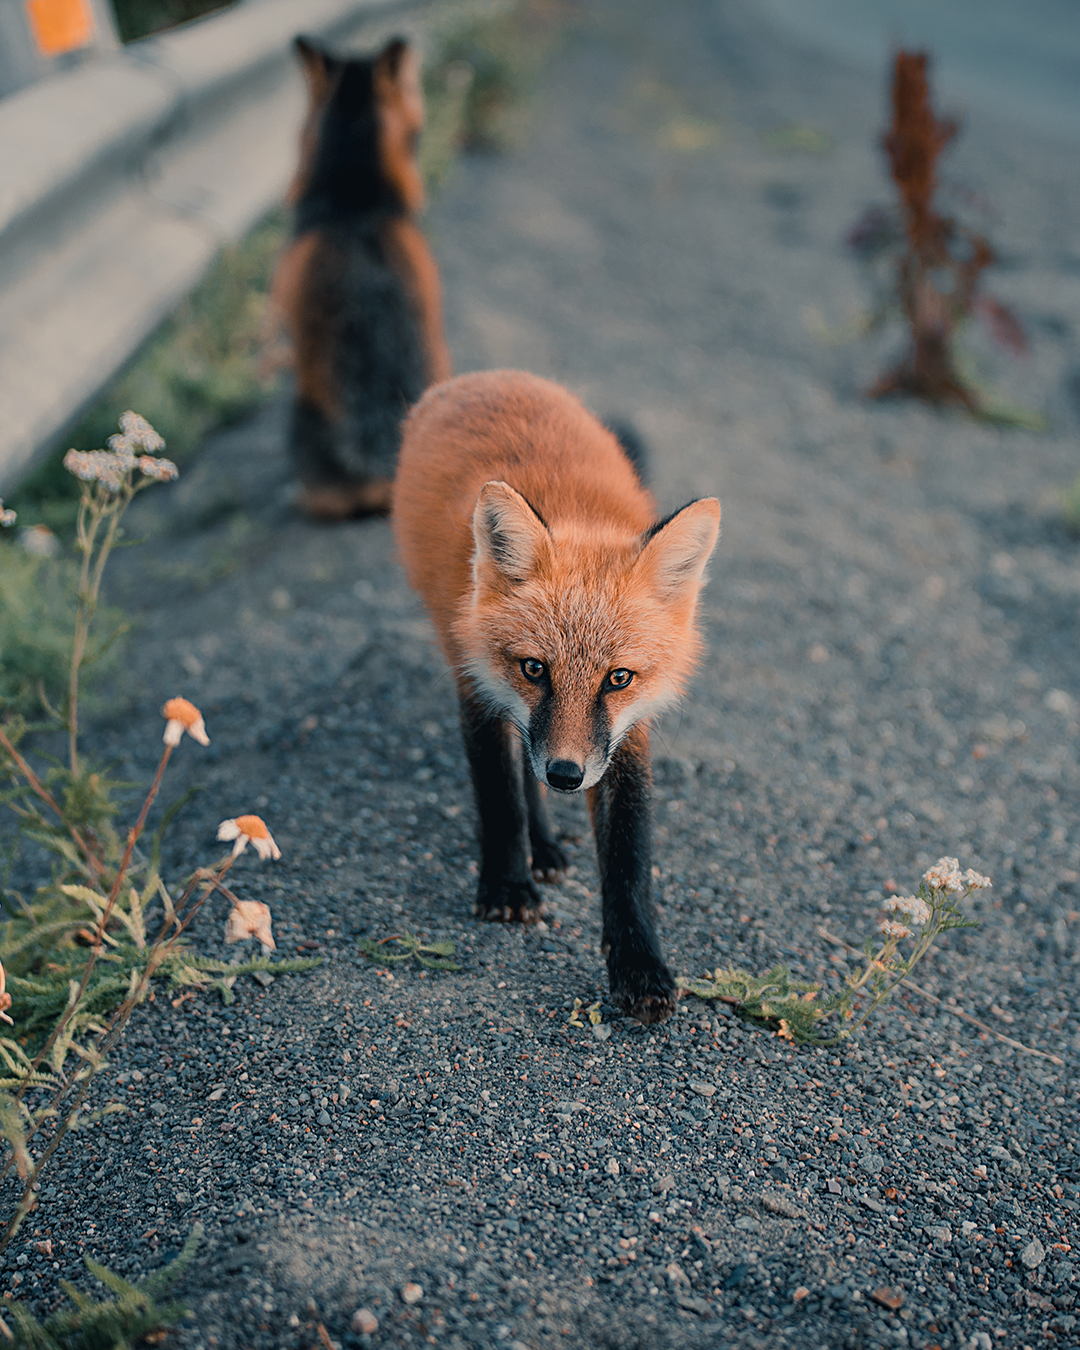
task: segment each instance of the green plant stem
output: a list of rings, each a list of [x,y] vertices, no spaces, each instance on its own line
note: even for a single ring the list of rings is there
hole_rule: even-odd
[[[81,500],[77,528],[77,542],[83,557],[81,568],[69,684],[68,715],[71,773],[78,774],[78,693],[80,669],[85,656],[90,629],[97,606],[104,569],[114,542],[120,519],[138,489],[128,484],[109,499],[105,498],[106,488],[96,487],[96,497],[90,492],[85,492]],[[107,531],[94,559],[95,541],[102,521],[108,519]],[[86,513],[90,512],[90,528],[87,534]]]
[[[165,745],[155,777],[136,822],[129,832],[126,848],[107,900],[98,921],[93,944],[78,988],[44,1045],[32,1063],[29,1073],[16,1094],[16,1100],[21,1101],[30,1082],[30,1075],[38,1069],[63,1033],[83,998],[102,946],[103,933],[120,891],[137,841],[143,831],[148,812],[158,792],[164,771],[172,752],[172,746]]]
[[[204,886],[203,893],[177,926],[176,932],[166,939],[164,935],[168,922],[163,927],[151,951],[137,986],[125,999],[99,1037],[93,1051],[99,1067],[117,1042],[135,1007],[140,1003],[155,972],[171,953],[184,930],[197,914],[214,888],[230,893],[221,884],[221,879],[234,863],[231,855],[214,869],[199,869],[190,879],[174,911],[176,916],[201,882]],[[18,1205],[0,1240],[1,1255],[33,1206],[33,1188],[46,1165],[70,1130],[89,1094],[95,1075],[95,1067],[92,1062],[84,1068],[80,1090],[71,1108],[29,1175]],[[49,1104],[50,1112],[73,1084],[63,1084]],[[25,1137],[27,1146],[47,1116],[43,1114]],[[0,1182],[12,1165],[13,1155],[0,1172]],[[19,1090],[17,1100],[21,1099],[29,1082],[29,1076]]]
[[[19,753],[0,725],[0,745],[4,748],[25,778],[32,791],[55,812],[61,823],[64,824],[63,811],[52,795],[45,787],[24,758]],[[76,845],[92,865],[98,877],[102,875],[104,869],[102,864],[74,825],[67,824],[66,827]]]

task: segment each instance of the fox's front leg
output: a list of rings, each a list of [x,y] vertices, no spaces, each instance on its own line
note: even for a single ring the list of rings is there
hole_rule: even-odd
[[[612,1002],[645,1024],[664,1020],[673,1014],[678,995],[675,982],[664,961],[656,931],[651,892],[651,773],[648,732],[644,727],[634,727],[616,750],[604,775],[590,795],[602,888],[603,926],[603,949],[606,953]]]
[[[475,912],[478,917],[491,921],[534,923],[540,918],[541,898],[530,871],[528,823],[517,734],[500,718],[489,713],[467,687],[460,690],[463,734],[477,802],[481,862]]]

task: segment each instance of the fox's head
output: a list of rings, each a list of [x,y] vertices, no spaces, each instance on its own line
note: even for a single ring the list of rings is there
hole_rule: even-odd
[[[401,208],[416,214],[424,205],[424,188],[417,161],[418,140],[424,121],[424,104],[416,55],[405,39],[393,38],[377,56],[339,57],[309,38],[298,36],[293,43],[308,85],[309,109],[301,140],[301,163],[288,197],[294,204],[312,196],[325,197],[344,209]]]
[[[694,501],[639,536],[614,525],[572,522],[551,529],[523,496],[504,482],[489,482],[481,489],[473,516],[473,583],[456,626],[467,669],[481,697],[518,727],[537,780],[565,793],[586,789],[599,782],[623,736],[637,723],[657,715],[676,701],[699,653],[695,614],[704,571],[719,534],[720,504],[714,497]]]

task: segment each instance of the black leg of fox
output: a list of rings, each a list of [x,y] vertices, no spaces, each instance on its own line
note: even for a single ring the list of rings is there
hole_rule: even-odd
[[[568,858],[554,838],[547,811],[543,788],[526,763],[523,768],[525,798],[527,810],[532,873],[537,880],[552,883],[556,882],[568,865]]]
[[[481,863],[475,915],[486,920],[534,923],[540,916],[541,898],[531,874],[529,860],[529,822],[524,792],[517,731],[486,710],[466,685],[460,689],[462,729],[478,807]]]
[[[674,980],[663,959],[655,926],[651,892],[651,772],[647,729],[634,727],[616,751],[603,777],[590,794],[602,889],[603,949],[606,953],[612,1002],[642,1022],[659,1022],[673,1013],[677,996]]]

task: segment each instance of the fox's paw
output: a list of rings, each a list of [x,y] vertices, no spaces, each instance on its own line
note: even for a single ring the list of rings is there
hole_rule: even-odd
[[[645,966],[640,963],[640,957],[635,961],[622,962],[609,956],[608,964],[611,1001],[627,1015],[645,1024],[663,1022],[673,1015],[679,995],[679,991],[671,974],[662,963]]]
[[[476,917],[489,922],[534,924],[541,918],[542,899],[533,881],[524,881],[490,884],[480,881],[475,908]]]
[[[531,866],[532,874],[535,880],[549,884],[557,884],[569,865],[569,857],[562,848],[552,840],[533,845]]]

